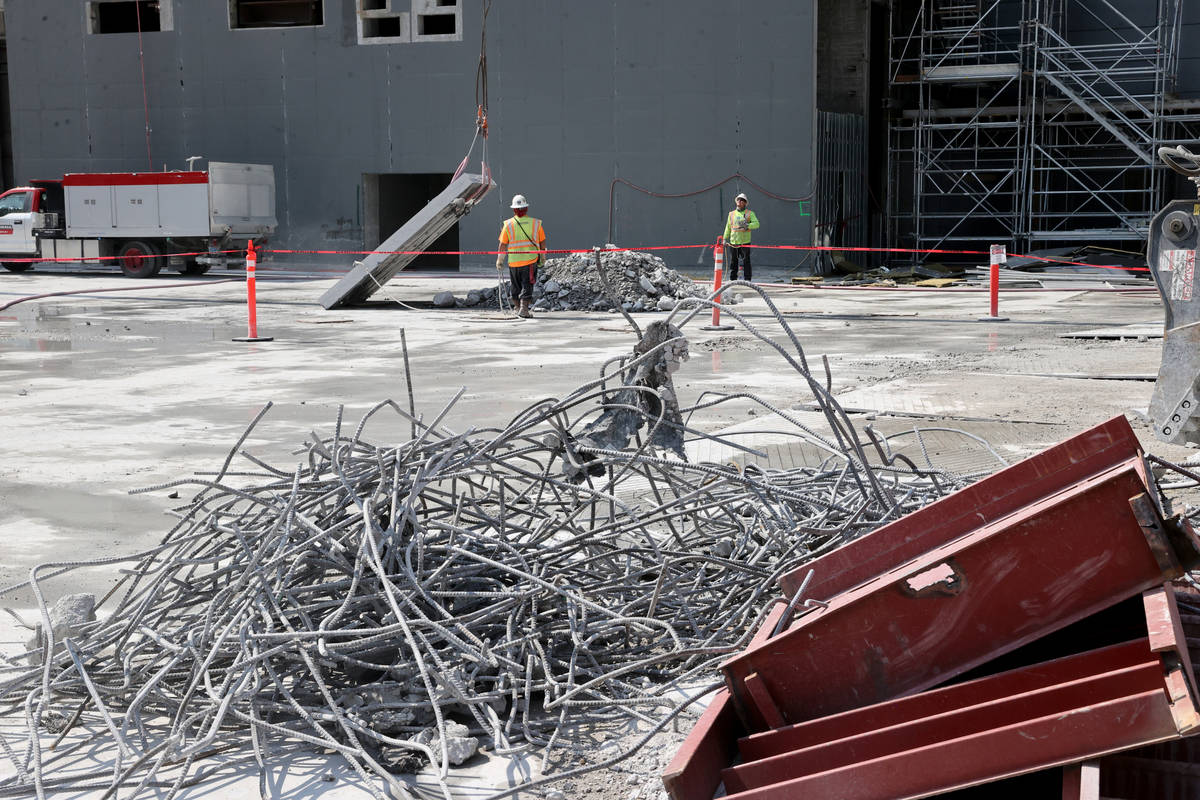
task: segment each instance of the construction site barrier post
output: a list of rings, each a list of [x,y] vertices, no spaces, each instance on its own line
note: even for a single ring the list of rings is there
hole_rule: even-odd
[[[714,276],[713,281],[714,303],[720,303],[721,299],[720,294],[723,278],[724,254],[724,247],[723,236],[718,236],[713,252],[714,256]],[[713,305],[711,325],[702,326],[700,330],[732,330],[734,326],[728,324],[722,325],[720,321],[720,310],[719,305]]]
[[[256,295],[256,280],[255,276],[257,256],[252,239],[247,244],[247,249],[245,258],[247,294],[248,326],[248,333],[246,337],[235,337],[232,341],[249,342],[273,341],[273,337],[258,337],[257,332]]]
[[[980,321],[1007,321],[1008,317],[1000,317],[998,313],[999,271],[1000,264],[1006,263],[1006,246],[1001,244],[992,244],[989,249],[989,277],[990,315],[986,317],[980,317]]]

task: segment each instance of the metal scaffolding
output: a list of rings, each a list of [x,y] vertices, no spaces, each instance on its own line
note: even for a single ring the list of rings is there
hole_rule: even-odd
[[[1175,185],[1155,155],[1159,146],[1193,139],[1189,125],[1200,120],[1195,102],[1172,100],[1178,65],[1181,0],[929,0],[919,3],[894,0],[890,8],[889,103],[894,111],[889,133],[889,243],[896,248],[957,249],[984,243],[1007,243],[1020,250],[1082,242],[1143,241],[1152,215]]]

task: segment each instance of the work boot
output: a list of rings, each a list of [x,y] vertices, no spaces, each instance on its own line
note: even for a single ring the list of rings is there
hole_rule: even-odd
[[[532,318],[532,314],[530,310],[530,303],[529,299],[521,298],[518,312],[518,316],[522,318]]]

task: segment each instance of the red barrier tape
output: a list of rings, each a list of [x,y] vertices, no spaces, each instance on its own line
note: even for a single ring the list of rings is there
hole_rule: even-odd
[[[743,245],[753,249],[833,252],[871,252],[913,254],[990,255],[989,251],[971,250],[888,248],[830,246],[760,245]],[[484,250],[470,251],[434,251],[428,250],[406,251],[324,250],[270,249],[262,252],[278,254],[361,255],[376,253],[387,255],[497,255],[503,251]],[[1132,267],[1092,264],[1065,259],[1010,253],[1010,258],[1024,258],[1058,264],[1128,271],[1149,271],[1147,267]],[[649,252],[662,250],[708,248],[712,245],[688,244],[621,248],[612,248],[612,252]],[[525,251],[551,255],[576,254],[591,254],[592,249],[547,249],[536,251]]]
[[[857,252],[989,256],[989,251],[971,250],[886,248],[830,246],[769,245],[743,245],[754,249],[817,252]],[[366,250],[285,249],[262,249],[257,252],[287,255],[345,255],[358,256],[376,253],[388,255],[466,255],[494,256],[503,251],[489,250],[453,250],[443,251],[421,250],[380,251]],[[244,250],[224,250],[213,252],[190,252],[155,255],[103,256],[83,258],[4,258],[8,263],[75,263],[143,259],[147,258],[242,254]],[[1140,267],[1094,264],[1066,259],[1011,253],[1010,258],[1023,258],[1055,264],[1127,271],[1148,272],[1148,267]],[[620,248],[613,248],[612,252],[647,252],[682,249],[709,248],[709,244],[686,244]],[[549,255],[590,254],[594,251],[590,249],[549,249],[537,251],[525,251]]]

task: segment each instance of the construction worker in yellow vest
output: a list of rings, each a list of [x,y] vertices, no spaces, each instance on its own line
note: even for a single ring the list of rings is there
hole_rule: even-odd
[[[507,261],[510,277],[513,304],[520,318],[529,318],[533,316],[530,310],[537,268],[544,263],[544,253],[546,236],[541,220],[528,216],[528,203],[524,195],[516,194],[512,199],[511,206],[514,216],[505,221],[500,232],[496,267],[499,271]]]
[[[735,197],[736,209],[729,212],[723,235],[726,244],[727,270],[730,280],[739,280],[739,260],[744,266],[744,280],[752,281],[751,260],[751,232],[761,226],[754,211],[749,210],[747,196],[742,192]]]

